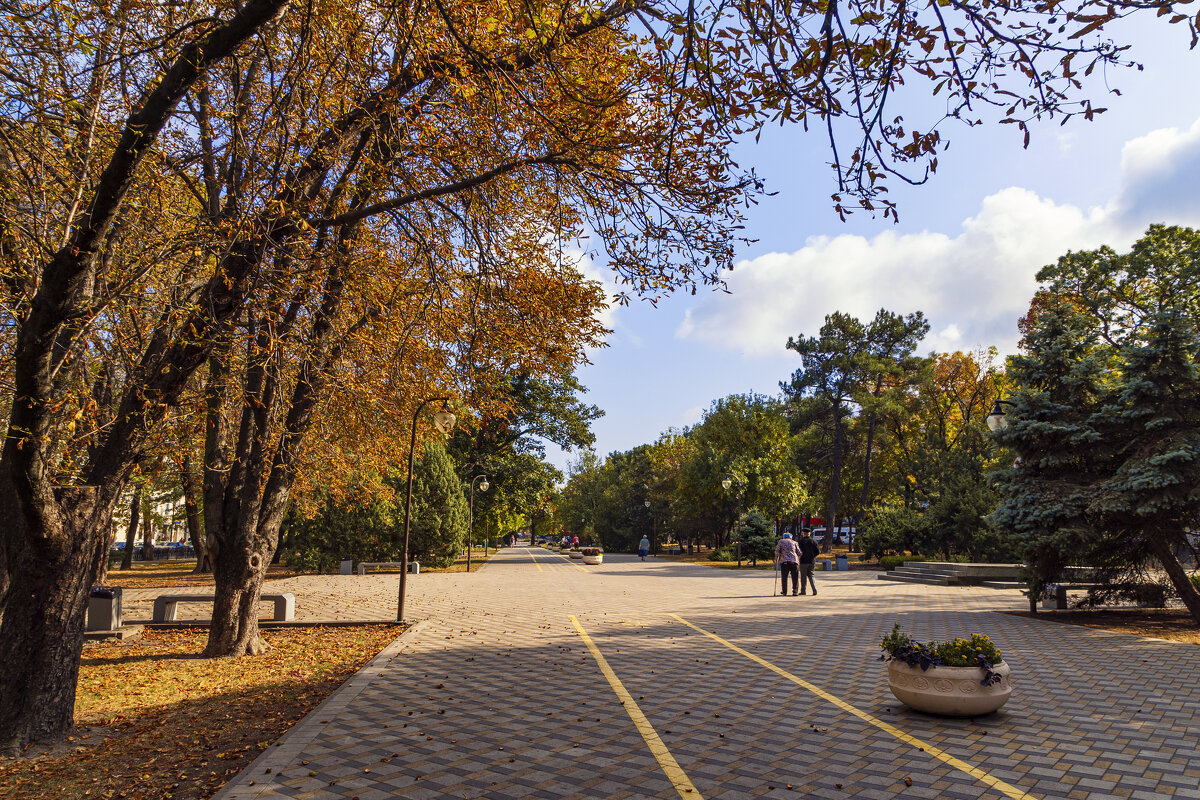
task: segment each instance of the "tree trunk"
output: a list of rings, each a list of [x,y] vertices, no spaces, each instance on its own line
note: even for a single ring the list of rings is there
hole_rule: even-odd
[[[195,574],[205,574],[213,572],[212,560],[202,528],[198,497],[200,492],[192,466],[190,454],[185,454],[180,465],[180,476],[184,499],[188,537],[196,556]]]
[[[1150,532],[1146,537],[1152,552],[1163,567],[1187,609],[1197,623],[1200,624],[1200,592],[1192,582],[1185,569],[1179,560],[1167,536],[1161,533]]]
[[[131,570],[138,526],[140,517],[141,506],[142,488],[140,484],[135,487],[130,507],[130,521],[127,530],[121,568],[123,570]]]
[[[142,554],[144,562],[150,562],[154,560],[153,542],[155,533],[154,534],[153,522],[149,512],[149,508],[144,509],[143,534]]]
[[[0,633],[0,694],[0,755],[17,756],[31,741],[60,739],[71,730],[87,600],[91,583],[97,571],[97,549],[103,540],[92,514],[96,495],[94,487],[59,487],[54,489],[55,515],[22,514],[10,506],[3,515],[7,550],[11,569],[11,585]],[[40,530],[27,531],[25,527],[40,523]]]
[[[841,475],[844,459],[844,433],[841,420],[840,409],[835,407],[833,414],[834,438],[833,445],[828,515],[826,522],[826,534],[821,546],[822,552],[831,553],[840,497]]]
[[[855,515],[856,523],[861,520],[869,506],[869,493],[871,478],[871,462],[873,450],[873,440],[877,422],[876,416],[872,414],[869,419],[866,438],[864,462],[863,485],[859,500],[858,509]],[[853,540],[857,543],[857,537]]]
[[[234,535],[218,536],[223,545],[214,548],[213,569],[215,588],[215,598],[208,640],[204,655],[208,657],[256,655],[270,648],[261,638],[258,625],[257,608],[263,580],[274,548],[263,548],[265,542],[256,536],[242,536],[244,543],[236,541]]]

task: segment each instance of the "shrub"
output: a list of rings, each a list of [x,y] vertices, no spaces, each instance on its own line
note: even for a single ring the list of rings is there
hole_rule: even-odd
[[[928,561],[928,557],[916,555],[912,556],[898,555],[889,555],[880,557],[879,561],[881,568],[889,571],[901,566],[906,562],[923,562]]]
[[[736,554],[734,549],[730,547],[722,547],[713,550],[708,556],[708,560],[719,562],[727,562],[736,560]]]

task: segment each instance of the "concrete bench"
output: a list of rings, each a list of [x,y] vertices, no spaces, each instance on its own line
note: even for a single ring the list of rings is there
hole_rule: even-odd
[[[1055,590],[1053,598],[1041,597],[1042,609],[1051,609],[1064,610],[1069,608],[1067,596],[1067,592],[1072,590],[1077,591],[1084,591],[1096,588],[1101,588],[1104,584],[1094,583],[1059,583],[1055,585]]]
[[[182,602],[201,602],[214,603],[215,595],[209,595],[162,595],[154,599],[152,620],[155,622],[177,621],[177,605]],[[273,621],[290,621],[294,620],[295,600],[293,593],[281,593],[279,594],[260,594],[260,602],[272,602],[274,606]]]
[[[358,566],[358,575],[362,576],[366,574],[367,568],[381,568],[394,569],[398,570],[403,568],[403,562],[360,562]],[[408,571],[411,573],[419,573],[419,562],[409,562]]]

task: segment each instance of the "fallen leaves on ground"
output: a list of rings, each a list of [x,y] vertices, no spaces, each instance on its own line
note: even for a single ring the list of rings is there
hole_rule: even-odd
[[[1009,612],[1015,615],[1063,623],[1073,624],[1112,631],[1189,643],[1200,644],[1200,626],[1185,609],[1147,609],[1129,608],[1125,609],[1082,609],[1045,611],[1034,614],[1029,612]]]
[[[352,627],[282,629],[263,633],[273,650],[256,657],[208,659],[198,657],[206,642],[207,630],[147,630],[140,640],[89,645],[82,652],[75,723],[81,726],[69,740],[42,755],[0,762],[0,798],[26,800],[160,800],[201,800],[210,796],[404,630],[400,625]]]

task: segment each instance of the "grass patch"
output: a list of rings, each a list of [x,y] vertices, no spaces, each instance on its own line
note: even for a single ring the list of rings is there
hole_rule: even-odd
[[[206,642],[207,630],[147,630],[140,640],[89,645],[83,650],[75,715],[79,730],[65,742],[21,759],[0,760],[0,798],[15,800],[161,800],[203,800],[214,793],[398,635],[402,625],[348,628],[309,628],[266,631],[264,637],[274,649],[256,658],[204,659],[197,657]]]

